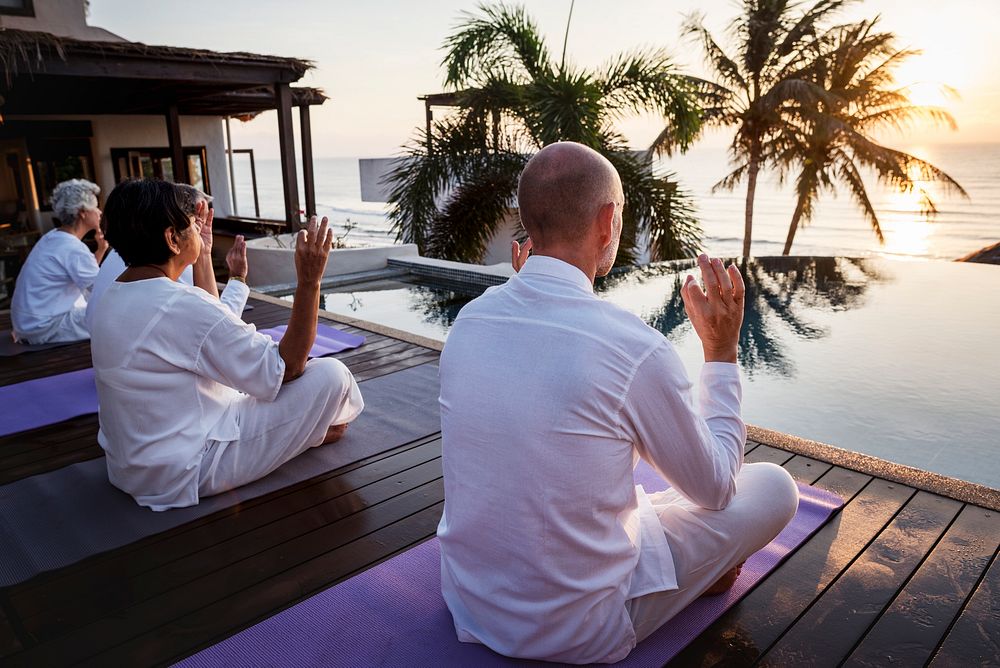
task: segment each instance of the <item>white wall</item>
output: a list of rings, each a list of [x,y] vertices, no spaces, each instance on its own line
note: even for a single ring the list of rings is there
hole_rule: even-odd
[[[89,26],[87,21],[85,0],[33,0],[34,16],[22,16],[0,15],[0,27],[14,29],[45,32],[59,36],[92,41],[126,41],[120,37],[102,28]]]
[[[105,197],[115,185],[111,148],[165,147],[169,145],[164,116],[124,116],[100,115],[87,118],[92,121],[94,135],[92,145],[98,182]],[[221,117],[195,116],[180,116],[181,142],[185,146],[206,146],[207,167],[211,191],[217,215],[227,216],[232,214],[231,199],[225,150],[223,121]]]

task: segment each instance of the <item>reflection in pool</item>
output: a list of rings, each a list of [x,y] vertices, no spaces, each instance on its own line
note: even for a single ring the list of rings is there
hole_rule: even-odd
[[[1000,268],[982,265],[863,258],[758,258],[740,267],[748,284],[745,318],[740,340],[740,360],[744,373],[744,416],[750,423],[1000,488],[1000,358],[996,340],[1000,330]],[[349,287],[354,291],[324,295],[326,309],[443,340],[457,313],[473,297],[453,289],[390,281]],[[633,269],[599,280],[597,289],[602,297],[638,315],[673,342],[694,378],[702,361],[700,344],[684,314],[679,288],[688,271],[674,264]]]

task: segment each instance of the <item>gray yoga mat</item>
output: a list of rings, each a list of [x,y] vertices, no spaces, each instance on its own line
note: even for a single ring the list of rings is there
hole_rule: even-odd
[[[440,430],[438,364],[425,364],[360,383],[366,408],[338,443],[310,449],[261,480],[224,494],[205,498],[196,506],[157,513],[137,505],[133,499],[108,483],[105,459],[99,458],[0,486],[0,587],[28,580],[39,573],[69,565],[87,557],[128,544],[204,516],[391,449]]]
[[[26,353],[36,352],[69,345],[82,342],[83,341],[59,342],[40,344],[31,344],[14,342],[11,330],[0,329],[0,357],[10,357]]]

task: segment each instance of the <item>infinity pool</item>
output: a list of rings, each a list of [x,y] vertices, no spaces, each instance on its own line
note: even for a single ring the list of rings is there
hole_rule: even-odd
[[[742,268],[748,284],[745,319],[740,341],[740,360],[744,375],[744,417],[748,422],[1000,489],[1000,267],[960,263],[895,261],[875,258],[760,258]],[[443,340],[460,309],[475,296],[458,289],[391,281],[353,285],[323,296],[325,309]],[[700,344],[684,314],[679,288],[687,270],[654,265],[611,275],[597,284],[600,296],[640,316],[674,343],[694,378],[703,359]]]

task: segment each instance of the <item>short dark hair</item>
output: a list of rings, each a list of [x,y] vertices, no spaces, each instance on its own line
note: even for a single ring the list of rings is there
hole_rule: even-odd
[[[178,233],[186,231],[191,225],[191,217],[184,210],[181,195],[173,183],[155,179],[128,179],[118,184],[109,195],[104,209],[105,235],[108,242],[118,253],[127,266],[165,263],[174,254],[164,239],[164,231],[172,226]]]

